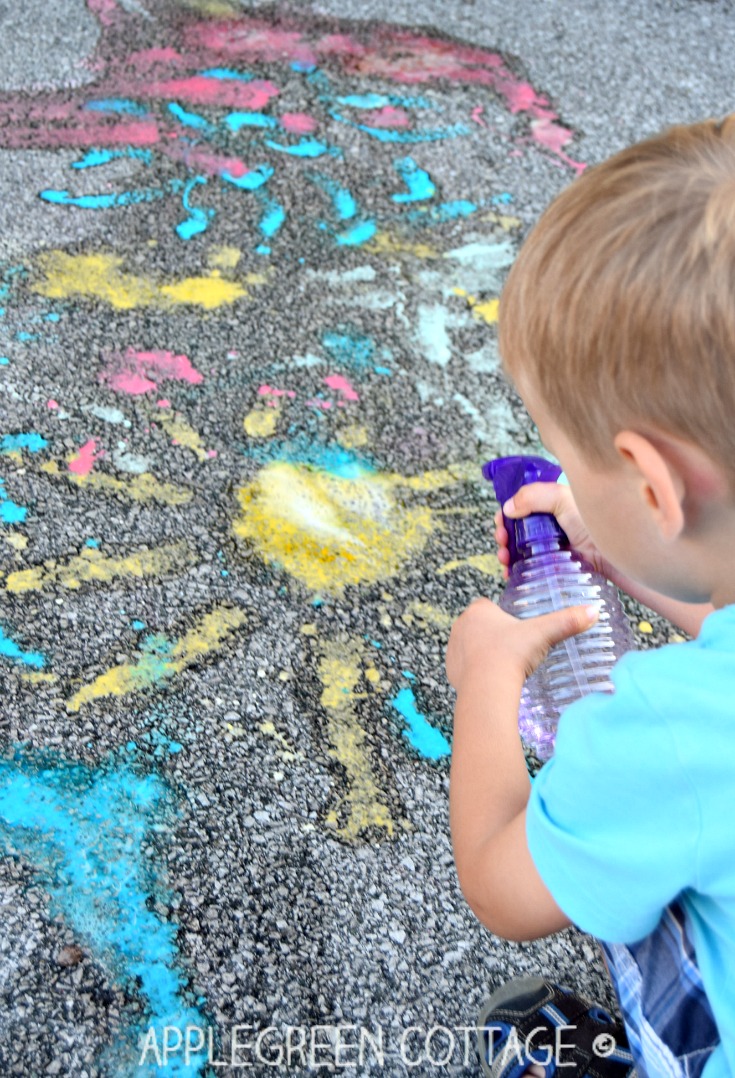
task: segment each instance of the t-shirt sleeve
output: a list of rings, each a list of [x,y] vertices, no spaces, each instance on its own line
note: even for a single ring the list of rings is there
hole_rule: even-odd
[[[615,694],[594,693],[574,703],[561,715],[554,754],[533,782],[526,817],[527,840],[534,863],[559,907],[580,929],[609,942],[631,943],[652,932],[664,908],[685,888],[696,884],[696,862],[701,820],[698,799],[681,763],[666,716],[649,704],[652,694],[643,695],[630,672],[643,656],[626,656],[614,670]]]

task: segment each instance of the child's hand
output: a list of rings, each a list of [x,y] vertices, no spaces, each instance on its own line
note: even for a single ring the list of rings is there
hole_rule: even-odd
[[[458,691],[478,677],[483,677],[490,667],[508,676],[517,671],[525,681],[543,661],[554,644],[588,629],[597,619],[600,610],[595,606],[577,605],[523,620],[502,611],[498,605],[487,599],[474,600],[453,624],[446,654],[446,671],[449,682]]]
[[[579,513],[572,492],[568,486],[552,482],[535,482],[521,487],[511,500],[513,508],[505,508],[505,515],[516,520],[536,512],[553,514],[569,539],[571,547],[579,553],[607,578],[611,576],[611,567],[605,562],[596,546],[592,541]],[[498,547],[498,557],[503,567],[503,576],[507,579],[509,572],[508,532],[502,522],[502,507],[494,514],[495,536]]]

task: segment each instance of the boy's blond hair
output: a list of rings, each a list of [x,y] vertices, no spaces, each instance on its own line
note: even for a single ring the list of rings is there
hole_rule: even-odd
[[[613,435],[623,428],[668,432],[698,445],[735,479],[735,113],[724,120],[676,127],[623,151],[578,177],[547,209],[521,249],[503,291],[500,308],[500,348],[506,370],[512,378],[524,380],[566,435],[599,466],[613,461]]]

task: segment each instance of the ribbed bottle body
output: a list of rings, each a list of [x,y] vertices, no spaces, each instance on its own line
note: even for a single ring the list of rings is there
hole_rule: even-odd
[[[634,640],[615,587],[577,554],[568,548],[544,551],[519,560],[512,567],[507,586],[500,600],[501,608],[519,618],[533,617],[578,604],[599,606],[599,618],[591,628],[554,646],[545,660],[526,682],[522,694],[519,716],[519,727],[522,740],[542,762],[552,755],[559,717],[566,707],[580,697],[594,691],[611,692],[614,687],[610,679],[611,669],[621,655],[634,647]]]

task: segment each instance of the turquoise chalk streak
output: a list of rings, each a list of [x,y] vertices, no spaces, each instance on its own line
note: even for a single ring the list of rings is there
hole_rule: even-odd
[[[248,73],[240,72],[233,69],[223,68],[212,68],[200,72],[200,76],[217,79],[234,79],[247,82],[253,80],[254,76]]]
[[[436,188],[428,173],[420,168],[410,156],[394,161],[394,167],[401,177],[408,188],[408,193],[396,193],[391,196],[392,200],[399,203],[405,203],[419,201],[431,198],[436,192]]]
[[[192,207],[189,201],[189,196],[194,187],[200,184],[206,184],[207,180],[202,176],[195,176],[186,183],[182,197],[182,203],[189,216],[186,220],[177,225],[176,232],[183,240],[188,240],[206,230],[215,213],[213,209],[208,208]]]
[[[448,741],[441,732],[431,725],[426,718],[417,709],[413,691],[409,688],[401,689],[391,702],[409,724],[409,729],[403,731],[403,735],[415,749],[428,759],[437,760],[451,753],[451,748]]]
[[[167,896],[155,872],[155,860],[142,854],[151,832],[164,830],[171,817],[170,795],[157,775],[141,776],[126,767],[93,771],[80,765],[38,763],[17,756],[11,761],[0,761],[0,838],[34,867],[50,897],[52,905],[117,982],[140,993],[150,1013],[113,1050],[104,1073],[171,1076],[192,1078],[203,1073],[204,1060],[186,1065],[182,1056],[170,1056],[167,1068],[154,1067],[152,1054],[147,1055],[148,1070],[137,1069],[141,1043],[150,1023],[156,1027],[159,1045],[166,1025],[180,1028],[183,1037],[186,1024],[206,1026],[205,1016],[188,1002],[183,976],[177,969],[176,925],[164,922],[146,906],[150,898],[166,900]]]
[[[225,117],[225,124],[233,132],[237,132],[242,126],[247,126],[272,129],[278,126],[277,120],[262,113],[234,112]]]
[[[107,99],[91,101],[85,104],[85,109],[93,111],[108,112],[141,117],[149,115],[149,110],[139,103],[129,99],[113,98],[115,99]]]
[[[213,126],[206,120],[197,114],[185,111],[181,106],[176,103],[168,103],[168,109],[171,114],[183,124],[211,134],[214,130]]]
[[[226,171],[221,172],[221,177],[226,181],[241,189],[251,191],[255,190],[267,182],[274,173],[274,169],[269,166],[258,166],[258,168],[240,177],[235,177]]]
[[[302,140],[299,144],[292,146],[285,146],[267,138],[265,141],[266,145],[275,150],[293,156],[304,158],[314,158],[329,154],[336,156],[341,156],[341,151],[335,148],[331,148],[327,145],[315,140]]]
[[[90,150],[80,161],[72,162],[72,167],[79,170],[92,167],[97,167],[118,158],[128,158],[139,159],[150,165],[152,158],[152,154],[150,150],[139,149],[131,147],[119,150],[97,149]]]
[[[17,643],[10,638],[6,636],[2,628],[0,626],[0,656],[40,669],[46,665],[46,659],[42,654],[33,652],[24,652]]]
[[[0,441],[0,452],[7,453],[19,450],[26,449],[33,453],[38,452],[47,447],[48,443],[42,436],[34,432],[5,435]]]

